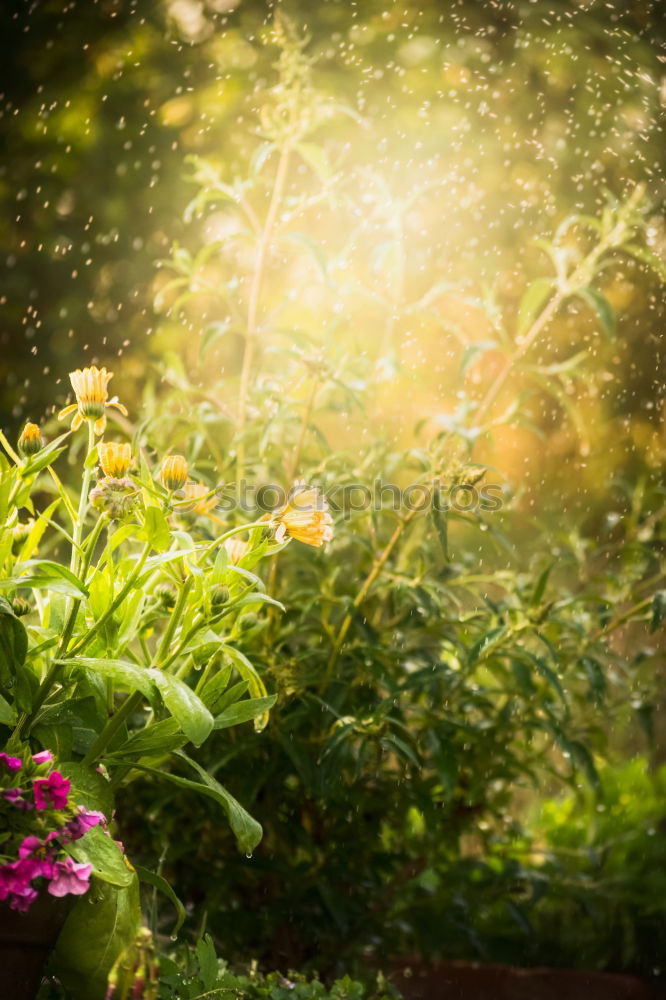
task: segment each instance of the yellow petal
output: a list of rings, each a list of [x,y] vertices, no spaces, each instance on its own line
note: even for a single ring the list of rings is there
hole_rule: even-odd
[[[71,427],[71,431],[76,431],[80,427],[83,422],[83,417],[78,410],[72,422]]]
[[[59,412],[58,416],[58,420],[62,419],[66,416],[78,409],[76,402],[67,406]]]
[[[106,427],[106,416],[104,415],[95,421],[94,428],[95,434],[99,435],[103,434]]]

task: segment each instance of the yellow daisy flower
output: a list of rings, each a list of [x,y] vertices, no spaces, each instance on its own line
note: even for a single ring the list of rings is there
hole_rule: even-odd
[[[237,537],[232,537],[223,542],[229,556],[229,560],[232,565],[237,565],[247,552],[249,545],[248,541],[244,541]]]
[[[99,458],[100,464],[105,476],[113,478],[121,478],[125,476],[131,463],[132,456],[130,443],[126,442],[101,442],[98,447]]]
[[[184,496],[183,503],[187,505],[186,509],[191,513],[198,515],[205,515],[211,512],[217,504],[218,498],[216,494],[208,495],[211,492],[205,484],[198,482],[191,482],[185,484],[182,488]]]
[[[273,519],[277,524],[275,539],[281,543],[288,537],[319,548],[333,537],[332,519],[329,512],[326,499],[319,489],[308,487],[304,484],[296,484],[292,490],[290,499],[285,506]]]
[[[58,420],[76,411],[71,426],[72,431],[76,431],[81,425],[84,420],[94,420],[94,432],[99,435],[103,433],[106,426],[106,418],[105,411],[108,406],[114,406],[127,417],[127,410],[115,397],[109,400],[107,387],[109,381],[113,376],[113,372],[108,372],[105,368],[99,369],[95,366],[71,372],[69,377],[76,396],[76,403],[66,407],[58,414]]]

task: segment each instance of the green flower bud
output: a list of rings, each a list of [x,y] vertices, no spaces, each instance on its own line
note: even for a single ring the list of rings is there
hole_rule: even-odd
[[[211,602],[214,607],[218,607],[227,603],[230,595],[228,587],[221,585],[217,585],[212,589],[211,596]]]
[[[170,583],[162,582],[157,584],[153,593],[155,597],[163,609],[170,610],[175,606],[177,594],[175,589]]]
[[[32,611],[32,606],[24,597],[15,597],[11,602],[14,613],[18,618],[28,614]]]

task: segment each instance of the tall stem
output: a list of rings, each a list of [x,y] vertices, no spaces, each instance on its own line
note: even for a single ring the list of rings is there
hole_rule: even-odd
[[[627,219],[637,206],[644,194],[644,186],[637,185],[619,215],[615,225],[577,266],[572,273],[550,299],[541,313],[537,316],[511,356],[506,358],[503,365],[474,414],[473,425],[477,427],[481,425],[516,364],[528,351],[568,297],[588,281],[600,260],[607,250],[619,245],[626,231]]]
[[[282,199],[287,174],[289,155],[289,149],[286,145],[281,148],[271,197],[263,228],[259,236],[248,302],[247,329],[240,381],[237,422],[238,427],[237,472],[238,479],[242,477],[245,460],[245,443],[243,439],[246,420],[247,398],[249,390],[249,384],[256,344],[261,286],[264,272],[266,256],[279,206]]]

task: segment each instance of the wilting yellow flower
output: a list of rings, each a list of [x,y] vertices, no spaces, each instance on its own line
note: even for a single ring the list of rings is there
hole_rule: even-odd
[[[125,476],[131,462],[131,445],[127,442],[101,442],[98,447],[100,465],[106,477],[121,478]]]
[[[210,491],[204,483],[194,482],[192,483],[187,483],[183,486],[184,504],[190,504],[185,508],[189,511],[197,515],[205,515],[212,511],[218,502],[217,494],[209,495]]]
[[[186,459],[180,455],[173,455],[167,457],[163,460],[160,472],[160,479],[165,488],[171,491],[177,490],[183,487],[187,481],[188,473],[188,465]]]
[[[299,483],[292,490],[291,498],[285,506],[273,519],[277,522],[276,541],[281,542],[290,537],[309,545],[320,546],[333,537],[332,521],[325,497],[318,488],[311,488]]]
[[[18,447],[20,452],[26,456],[31,456],[37,453],[43,448],[44,444],[39,426],[33,423],[27,422],[18,440]]]
[[[77,430],[84,420],[94,420],[94,430],[96,434],[102,434],[106,426],[106,418],[105,411],[107,406],[114,406],[126,416],[127,412],[126,408],[118,402],[117,397],[108,400],[108,382],[113,376],[113,372],[107,372],[106,368],[98,369],[95,365],[82,370],[78,369],[70,374],[70,380],[75,393],[77,402],[66,407],[59,413],[58,420],[77,410],[71,425],[73,431]]]
[[[247,541],[244,541],[237,537],[231,537],[224,542],[231,564],[234,565],[238,564],[245,555],[248,549],[249,545]]]

